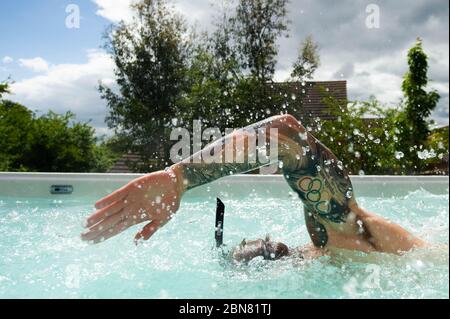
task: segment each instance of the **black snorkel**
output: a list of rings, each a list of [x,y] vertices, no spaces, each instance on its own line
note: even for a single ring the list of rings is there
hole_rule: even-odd
[[[220,248],[223,244],[223,230],[224,220],[225,206],[222,201],[218,198],[217,197],[216,210],[215,230],[215,234],[216,248]]]

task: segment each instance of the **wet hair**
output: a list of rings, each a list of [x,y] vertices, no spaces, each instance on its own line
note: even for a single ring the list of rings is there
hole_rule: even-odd
[[[266,242],[266,246],[269,252],[269,255],[267,259],[265,256],[265,259],[274,260],[276,260],[288,255],[289,255],[289,250],[288,246],[283,243],[279,242],[274,242],[276,243],[270,242]]]
[[[264,240],[260,239],[249,241],[243,240],[239,246],[235,247],[231,253],[232,258],[236,261],[241,262],[248,262],[254,258],[262,256],[266,260],[276,260],[289,255],[290,252],[288,246],[283,243],[279,242],[272,242],[268,235]]]

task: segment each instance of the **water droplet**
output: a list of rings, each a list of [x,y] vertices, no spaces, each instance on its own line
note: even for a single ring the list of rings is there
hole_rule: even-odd
[[[436,154],[434,150],[433,149],[429,150],[425,149],[424,151],[418,151],[417,153],[417,157],[418,155],[419,159],[423,159],[424,160],[436,157]]]
[[[353,153],[354,151],[354,147],[353,143],[350,143],[348,147],[348,152]]]
[[[305,156],[310,150],[309,146],[305,146],[307,147],[302,147],[303,155]]]
[[[395,156],[396,159],[399,160],[404,157],[404,153],[400,151],[396,151],[394,156]]]
[[[308,137],[307,132],[300,132],[299,134],[299,138],[300,136],[301,140],[305,140],[303,141],[307,140]]]

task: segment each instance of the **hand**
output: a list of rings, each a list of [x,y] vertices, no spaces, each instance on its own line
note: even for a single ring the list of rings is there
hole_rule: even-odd
[[[147,240],[160,228],[165,225],[179,208],[182,188],[173,170],[169,170],[152,173],[132,181],[126,185],[98,201],[95,206],[98,210],[87,218],[85,226],[88,230],[81,234],[82,240],[91,241],[94,243],[98,243],[116,235],[130,227],[141,222],[150,221],[141,231],[136,234],[135,241],[142,239]]]

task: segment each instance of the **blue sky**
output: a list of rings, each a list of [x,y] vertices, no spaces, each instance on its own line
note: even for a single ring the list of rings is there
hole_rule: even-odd
[[[32,0],[15,0],[13,1],[2,1],[0,15],[0,23],[3,31],[0,36],[1,43],[0,50],[0,57],[8,56],[25,58],[42,57],[55,64],[66,63],[86,63],[86,50],[99,47],[101,43],[101,37],[105,27],[112,22],[96,14],[98,6],[90,0],[76,1],[81,13],[80,29],[70,29],[65,27],[65,20],[68,15],[65,11],[66,7],[75,1],[47,0],[42,1]],[[13,69],[14,73],[14,79],[19,80],[26,75],[22,68]]]
[[[388,105],[394,106],[401,96],[400,87],[402,76],[407,69],[405,56],[408,48],[412,46],[417,36],[423,37],[425,51],[430,55],[430,77],[433,81],[430,86],[437,89],[443,98],[432,117],[440,124],[448,124],[448,99],[449,45],[448,16],[449,4],[447,0],[388,1],[342,0],[338,2],[326,0],[291,0],[289,7],[290,28],[291,38],[280,40],[279,62],[276,71],[276,80],[283,80],[289,75],[299,44],[310,33],[320,43],[322,63],[315,76],[315,80],[347,79],[349,95],[351,99],[366,99],[372,94]],[[2,2],[0,12],[0,81],[10,77],[15,82],[12,86],[13,95],[8,98],[22,103],[33,110],[46,111],[50,109],[62,113],[70,110],[76,113],[79,119],[85,121],[90,120],[99,135],[109,132],[104,122],[107,110],[97,91],[98,81],[114,85],[114,65],[102,48],[102,35],[107,26],[122,19],[129,20],[132,15],[129,5],[131,0],[11,0]],[[174,9],[183,14],[190,25],[196,25],[197,29],[211,30],[211,23],[218,8],[209,0],[175,0]],[[367,5],[374,3],[380,8],[380,28],[370,29],[365,25]],[[76,4],[80,10],[80,28],[70,29],[66,27],[66,7],[70,4]]]

